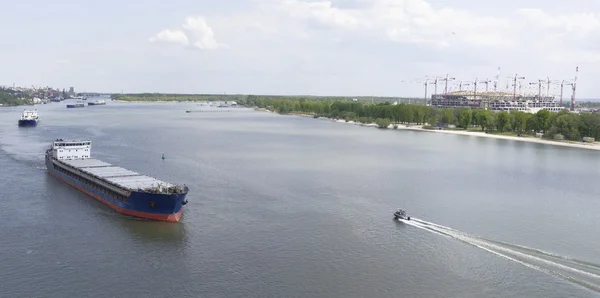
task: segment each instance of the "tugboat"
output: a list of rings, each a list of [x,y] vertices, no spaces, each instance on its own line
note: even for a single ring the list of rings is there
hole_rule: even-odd
[[[394,213],[394,217],[397,219],[401,219],[410,220],[410,216],[407,216],[406,212],[405,211],[401,209],[397,209]]]
[[[21,127],[36,126],[39,121],[38,113],[36,108],[36,110],[24,110],[21,117],[18,122],[18,126]]]

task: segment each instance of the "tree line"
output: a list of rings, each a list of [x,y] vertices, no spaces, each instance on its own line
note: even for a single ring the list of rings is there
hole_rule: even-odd
[[[12,106],[29,104],[32,101],[29,99],[22,98],[19,96],[14,94],[8,89],[7,89],[0,87],[0,104],[8,106]]]
[[[381,103],[398,101],[399,102],[421,102],[423,99],[392,97],[371,97],[361,96],[355,97],[333,96],[288,95],[252,95],[230,94],[179,94],[157,93],[130,93],[128,94],[112,94],[110,99],[125,101],[234,101],[251,106],[257,106],[256,101],[265,100],[276,100],[280,99],[296,101],[324,101],[328,102],[343,101],[351,101],[354,99],[363,102]]]
[[[317,117],[325,117],[365,123],[383,123],[379,126],[387,127],[386,123],[422,124],[431,127],[447,127],[453,125],[460,129],[477,129],[483,131],[498,133],[534,134],[543,133],[545,137],[554,137],[557,133],[570,140],[580,140],[584,137],[600,138],[600,114],[587,113],[583,114],[571,113],[566,109],[557,113],[552,113],[546,110],[541,110],[533,114],[520,111],[493,111],[482,109],[458,108],[439,108],[420,105],[400,104],[395,105],[388,103],[371,104],[358,102],[338,101],[324,101],[294,100],[262,97],[258,96],[252,97],[248,96],[244,102],[248,105],[264,108],[284,114],[291,113],[300,113],[313,115]],[[390,122],[381,121],[385,119]]]

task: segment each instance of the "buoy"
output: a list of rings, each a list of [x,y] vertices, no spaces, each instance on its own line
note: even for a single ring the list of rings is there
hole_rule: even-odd
[[[162,158],[164,161],[165,157],[164,153],[163,152]]]

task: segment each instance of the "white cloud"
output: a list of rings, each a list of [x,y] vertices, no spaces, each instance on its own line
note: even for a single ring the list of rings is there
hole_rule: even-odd
[[[312,2],[297,0],[283,0],[279,2],[278,8],[290,14],[293,17],[315,21],[322,25],[343,27],[350,28],[357,27],[359,24],[359,20],[354,16],[352,12],[340,9],[333,6],[331,1],[310,1]]]
[[[217,42],[212,29],[207,23],[203,16],[197,16],[193,17],[191,16],[186,18],[184,23],[181,26],[182,30],[176,30],[164,29],[148,40],[151,42],[160,42],[175,43],[183,45],[190,45],[201,50],[214,50],[227,47],[227,45]]]
[[[435,9],[425,0],[377,0],[369,1],[368,5],[360,9],[343,9],[335,7],[330,1],[313,2],[294,0],[281,0],[279,6],[287,8],[286,12],[292,17],[313,20],[325,25],[349,29],[359,29],[386,32],[389,39],[395,42],[404,43],[429,44],[438,47],[446,47],[453,42],[463,42],[477,46],[505,46],[511,44],[509,34],[510,20],[469,13],[467,11],[448,8]]]
[[[577,13],[573,14],[551,15],[540,9],[520,9],[516,12],[525,18],[529,23],[542,28],[559,31],[555,33],[567,33],[576,35],[578,37],[582,38],[600,29],[600,21],[596,14],[590,13]]]
[[[154,36],[149,38],[150,43],[151,42],[156,42],[175,43],[185,45],[189,44],[189,41],[187,36],[183,32],[178,30],[174,30],[164,29],[158,33]]]
[[[384,37],[393,42],[400,44],[423,46],[439,51],[463,49],[465,55],[474,55],[492,58],[500,55],[520,57],[537,55],[532,60],[556,62],[558,57],[576,55],[579,62],[598,62],[598,41],[600,41],[600,18],[595,13],[550,13],[538,8],[529,9],[516,7],[510,12],[502,15],[492,14],[494,10],[484,13],[449,7],[437,7],[424,0],[357,0],[361,5],[350,7],[341,7],[333,1],[287,0],[261,0],[264,2],[275,3],[278,10],[297,21],[315,23],[332,28],[341,29],[333,39],[343,35],[348,40],[368,37],[374,43],[378,37]],[[320,34],[308,27],[306,31],[313,35]],[[563,63],[567,61],[571,64],[573,59],[563,59]],[[584,50],[585,46],[593,49]],[[353,33],[349,35],[348,30]]]
[[[190,17],[186,18],[185,23],[181,25],[183,29],[187,31],[189,36],[194,40],[193,45],[195,47],[202,50],[214,50],[224,46],[223,44],[219,44],[215,39],[213,31],[211,27],[207,23],[203,17],[197,16],[199,17]]]

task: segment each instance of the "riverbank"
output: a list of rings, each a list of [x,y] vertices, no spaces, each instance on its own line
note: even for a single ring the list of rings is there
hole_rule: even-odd
[[[596,142],[590,143],[586,143],[573,141],[559,140],[552,140],[529,136],[512,136],[493,134],[482,132],[455,130],[430,129],[424,128],[423,125],[389,124],[391,125],[387,128],[392,129],[396,126],[398,130],[407,130],[424,132],[449,134],[498,139],[510,140],[515,141],[534,143],[549,145],[577,148],[593,150],[600,150],[600,143]],[[378,125],[374,123],[365,124],[351,121],[346,122],[345,120],[337,120],[324,117],[318,117],[321,119],[329,120],[338,123],[342,123],[378,128]],[[304,117],[307,115],[297,115]]]
[[[181,102],[179,101],[168,101],[150,100],[131,100],[133,101],[125,100],[116,100],[112,99],[114,100],[109,100],[113,102],[126,103],[162,103],[177,102]]]
[[[434,133],[440,133],[461,135],[508,140],[525,142],[559,146],[577,148],[596,150],[600,150],[600,143],[595,142],[591,143],[587,143],[572,141],[555,140],[543,139],[538,137],[524,136],[512,136],[493,134],[482,132],[451,130],[442,130],[426,129],[421,126],[414,126],[398,125],[398,129],[429,132]]]

